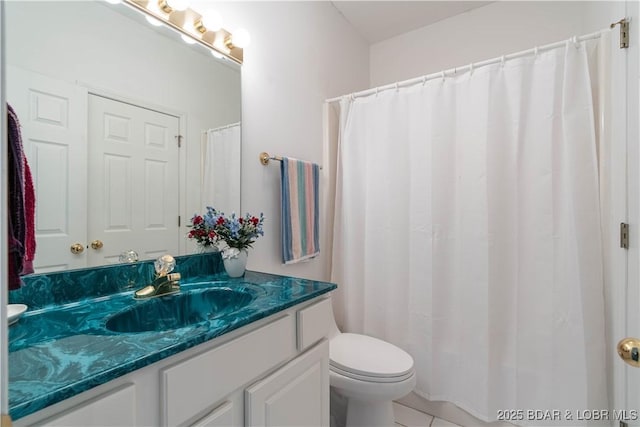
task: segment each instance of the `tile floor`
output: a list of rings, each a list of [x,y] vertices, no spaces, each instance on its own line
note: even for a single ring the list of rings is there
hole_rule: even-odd
[[[438,418],[436,418],[430,415],[394,402],[393,404],[394,408],[395,422],[396,426],[413,427],[460,427],[460,426]]]

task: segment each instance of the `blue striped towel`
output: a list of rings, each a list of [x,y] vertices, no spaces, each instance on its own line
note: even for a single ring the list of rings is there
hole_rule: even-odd
[[[319,254],[319,165],[309,162],[283,157],[281,163],[282,240],[283,260],[285,264],[292,264],[315,257]]]

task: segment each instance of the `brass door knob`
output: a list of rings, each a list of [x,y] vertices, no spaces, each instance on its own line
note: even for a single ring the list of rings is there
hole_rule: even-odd
[[[91,245],[92,249],[97,250],[102,248],[103,246],[103,242],[99,240],[95,240],[91,242]]]
[[[75,243],[71,245],[70,250],[73,254],[79,254],[83,252],[84,250],[84,246],[81,244],[79,243]]]
[[[620,341],[617,346],[617,351],[620,357],[628,364],[634,367],[640,367],[640,339],[629,337],[630,338],[625,338]]]

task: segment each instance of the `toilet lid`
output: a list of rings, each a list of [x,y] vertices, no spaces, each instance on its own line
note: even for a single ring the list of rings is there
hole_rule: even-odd
[[[330,340],[330,364],[342,371],[365,377],[387,378],[404,377],[411,373],[413,369],[413,358],[403,350],[387,342],[365,335],[346,333],[342,333]]]

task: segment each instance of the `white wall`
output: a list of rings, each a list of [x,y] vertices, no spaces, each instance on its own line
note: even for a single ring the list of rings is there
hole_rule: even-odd
[[[616,21],[623,17],[611,14],[616,2],[546,1],[500,1],[372,45],[370,51],[370,82],[372,87],[395,82],[503,55],[562,40],[577,35],[581,35],[607,28],[615,17]]]
[[[280,189],[279,164],[275,161],[264,167],[258,161],[259,152],[266,151],[273,155],[288,156],[321,163],[323,126],[322,111],[324,100],[341,94],[364,89],[368,86],[368,44],[362,40],[330,3],[324,2],[235,2],[215,5],[229,21],[247,27],[252,37],[251,45],[245,49],[242,73],[243,126],[242,131],[242,210],[254,213],[265,212],[265,235],[256,242],[249,256],[248,268],[261,271],[315,279],[328,279],[327,266],[327,248],[321,248],[321,256],[304,263],[282,266],[280,236]]]

